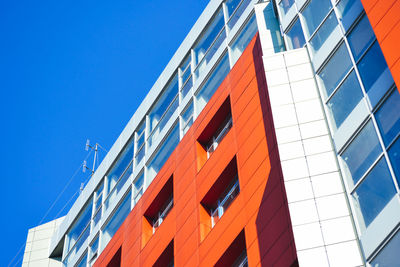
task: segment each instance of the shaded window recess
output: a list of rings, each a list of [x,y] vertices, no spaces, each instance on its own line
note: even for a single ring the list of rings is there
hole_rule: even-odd
[[[229,266],[238,267],[247,267],[248,265],[246,246],[245,235],[244,231],[243,229],[227,249],[214,266],[217,267]]]
[[[121,248],[122,250],[121,246],[112,258],[111,260],[107,265],[107,267],[120,267],[121,265]]]
[[[173,267],[174,265],[174,240],[172,240],[164,250],[154,264],[153,267]]]
[[[240,191],[237,168],[236,157],[234,157],[205,196],[201,202],[201,204],[206,211],[209,215],[209,219],[210,227],[213,228],[223,215],[238,195]]]
[[[233,122],[232,121],[230,98],[228,97],[224,102],[204,129],[200,135],[197,140],[198,169],[199,170],[216,149],[232,127]]]
[[[173,178],[172,175],[163,187],[159,193],[153,201],[147,210],[144,215],[148,222],[152,228],[153,235],[157,229],[165,219],[173,206]]]

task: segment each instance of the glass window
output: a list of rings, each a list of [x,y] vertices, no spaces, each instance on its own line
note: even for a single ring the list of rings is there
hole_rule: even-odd
[[[363,7],[360,1],[361,0],[341,0],[337,5],[339,19],[341,20],[345,30],[348,30],[351,25],[352,25],[354,21],[363,10]]]
[[[346,149],[341,156],[347,173],[349,178],[349,183],[356,184],[358,181],[373,163],[377,158],[382,151],[381,147],[379,143],[377,135],[371,120],[367,124]]]
[[[225,54],[216,67],[212,72],[207,80],[199,91],[196,95],[196,101],[197,99],[196,108],[197,114],[199,114],[206,104],[211,98],[214,93],[230,71],[230,67],[227,53]]]
[[[130,165],[122,176],[117,182],[117,183],[114,187],[114,188],[109,195],[105,202],[105,210],[107,210],[111,203],[112,204],[116,198],[118,194],[126,183],[133,171],[132,164],[130,164]]]
[[[241,16],[252,1],[253,0],[243,0],[240,4],[236,10],[233,15],[231,15],[229,20],[227,23],[228,28],[231,29],[234,27]]]
[[[90,246],[89,251],[89,266],[92,266],[97,258],[98,254],[99,240],[99,238],[97,237]]]
[[[123,200],[120,204],[116,211],[112,216],[112,217],[104,228],[102,232],[101,239],[101,245],[102,249],[104,249],[113,236],[117,231],[128,215],[130,213],[131,209],[131,191],[129,191],[129,193],[125,196]]]
[[[219,220],[232,203],[238,195],[240,191],[238,177],[236,176],[230,184],[221,195],[218,199],[216,204],[216,208],[215,209],[211,211],[211,224],[213,228],[215,225]]]
[[[365,178],[352,195],[355,202],[357,208],[362,215],[362,219],[365,227],[368,227],[369,225],[383,209],[396,193],[396,192],[386,161],[383,156],[382,158],[377,164]]]
[[[228,14],[228,17],[231,17],[234,12],[239,4],[240,4],[241,0],[227,0],[226,3],[227,10]]]
[[[368,19],[366,15],[358,22],[358,23],[349,35],[348,37],[348,41],[355,60],[357,61],[365,51],[375,38],[375,36],[371,26]]]
[[[293,5],[294,4],[294,0],[283,0],[278,4],[279,8],[279,9],[282,15],[286,15],[286,14]]]
[[[329,96],[339,84],[351,68],[352,64],[351,60],[345,45],[343,43],[334,54],[327,64],[323,68],[318,75],[319,80],[321,89],[323,89],[323,93],[325,94],[325,97]]]
[[[178,81],[176,73],[173,78],[166,87],[154,106],[151,110],[149,114],[150,124],[150,131],[152,131],[157,125],[163,115],[167,110],[177,94],[178,94]]]
[[[395,142],[390,148],[388,152],[390,160],[392,165],[393,171],[394,171],[397,178],[398,183],[400,183],[400,138],[398,138]]]
[[[310,41],[310,46],[313,53],[315,54],[320,50],[322,46],[336,28],[338,25],[338,23],[334,12],[331,12],[331,13],[320,28],[318,30],[315,35],[314,35]]]
[[[251,19],[247,22],[246,26],[242,29],[240,33],[233,43],[232,43],[230,52],[232,63],[233,64],[236,62],[256,33],[257,31],[257,26],[254,14]]]
[[[287,39],[288,49],[295,49],[303,47],[305,43],[305,40],[302,28],[299,19],[296,19],[295,23],[293,25],[288,31],[286,34]]]
[[[321,23],[332,7],[331,1],[329,0],[311,0],[309,4],[307,6],[302,13],[303,16],[305,21],[306,25],[305,29],[308,37],[310,37]]]
[[[87,265],[87,253],[85,253],[83,257],[79,262],[77,265],[74,266],[78,267],[86,267]]]
[[[383,140],[386,145],[389,145],[392,140],[399,134],[400,130],[400,95],[398,91],[394,89],[394,91],[376,113],[375,118],[376,116],[377,123],[381,131]]]
[[[182,118],[181,123],[181,127],[183,135],[185,134],[193,123],[194,110],[193,105],[193,101],[189,106],[184,112],[181,117]]]
[[[354,71],[353,70],[344,82],[343,82],[335,93],[328,102],[327,105],[329,112],[328,114],[331,118],[333,129],[335,131],[337,130],[353,110],[361,100],[363,96],[358,80]]]
[[[395,236],[389,241],[382,250],[372,262],[371,265],[373,267],[390,267],[395,266],[399,264],[399,256],[398,254],[400,250],[400,232],[397,232]]]
[[[375,42],[365,55],[363,57],[357,65],[358,67],[361,78],[364,84],[365,90],[368,92],[383,73],[388,67],[378,43],[379,42]]]
[[[169,157],[178,144],[180,140],[179,135],[179,126],[177,123],[173,128],[172,130],[163,142],[159,150],[155,152],[155,157],[153,158],[148,166],[147,178],[149,182],[150,183],[162,167]]]
[[[144,172],[141,173],[141,174],[134,183],[134,203],[136,204],[139,200],[141,197],[143,193],[144,176]]]
[[[127,169],[133,158],[133,151],[134,147],[133,144],[133,140],[130,140],[126,146],[113,164],[111,168],[106,175],[108,179],[108,186],[107,195],[109,194],[112,189],[113,189],[120,177],[124,174],[126,169]]]
[[[205,55],[207,51],[214,41],[225,24],[224,19],[222,8],[221,7],[215,16],[212,20],[210,24],[206,29],[202,35],[200,39],[196,44],[193,49],[195,53],[195,65],[199,64]]]
[[[82,234],[87,227],[90,222],[91,218],[92,210],[92,199],[89,200],[89,201],[84,207],[81,212],[79,216],[77,216],[78,219],[74,222],[71,228],[67,234],[67,236],[66,241],[67,239],[66,250],[67,252],[72,248],[80,237],[81,237],[81,241],[85,235],[86,234]]]

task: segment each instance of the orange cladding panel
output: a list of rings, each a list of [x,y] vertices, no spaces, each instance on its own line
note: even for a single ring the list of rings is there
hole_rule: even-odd
[[[262,62],[260,43],[256,35],[179,144],[149,187],[95,263],[95,267],[106,266],[120,258],[120,266],[151,266],[170,255],[172,243],[175,266],[212,266],[230,257],[239,257],[237,247],[246,248],[249,266],[296,266],[297,258],[280,163]],[[227,168],[234,160],[236,168],[232,169],[238,176],[240,192],[213,227],[210,215],[212,209],[202,202],[205,196],[215,195],[212,188],[220,188],[226,179],[219,179]],[[143,216],[172,174],[173,181],[174,206],[154,234],[148,219]],[[219,143],[214,152],[209,157],[205,151],[204,140],[198,141],[204,132],[219,128],[214,125],[210,128],[209,123],[225,103],[229,103],[232,120],[232,127]],[[234,241],[242,240],[240,244],[232,245]]]
[[[400,1],[394,0],[361,0],[376,36],[396,84],[400,93],[400,51],[397,46],[400,42]]]

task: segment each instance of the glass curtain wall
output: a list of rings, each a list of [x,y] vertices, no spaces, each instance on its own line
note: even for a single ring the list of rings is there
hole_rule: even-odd
[[[359,232],[363,234],[385,208],[393,198],[399,194],[400,170],[400,95],[395,85],[379,45],[360,0],[322,0],[296,1],[276,0],[281,20],[285,20],[289,9],[294,5],[297,13],[292,19],[291,23],[284,29],[286,45],[290,50],[306,46],[313,61],[317,56],[319,51],[329,49],[323,56],[321,64],[314,64],[318,82],[333,137],[347,138],[337,148],[340,164],[344,173],[347,190],[353,207],[356,212]],[[340,29],[340,38],[334,41],[330,36]]]

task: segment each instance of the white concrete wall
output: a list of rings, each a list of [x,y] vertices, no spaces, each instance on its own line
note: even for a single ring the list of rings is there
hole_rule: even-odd
[[[36,227],[29,230],[28,233],[22,265],[22,267],[62,267],[62,262],[58,261],[48,258],[49,254],[50,241],[54,233],[65,217],[61,218],[57,219],[41,225]]]
[[[331,267],[364,266],[350,208],[347,199],[328,127],[308,53],[305,48],[282,52],[275,54],[270,34],[264,25],[265,15],[262,10],[271,3],[268,2],[256,5],[256,13],[263,53],[263,59],[280,156],[295,241],[299,263],[300,267]]]

